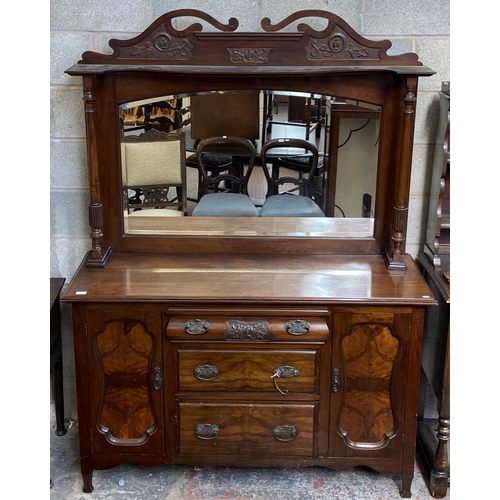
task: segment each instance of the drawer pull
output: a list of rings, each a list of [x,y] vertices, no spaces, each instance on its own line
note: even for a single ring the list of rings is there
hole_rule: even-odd
[[[308,333],[311,329],[310,323],[304,320],[290,320],[285,324],[285,328],[286,332],[292,335],[304,335]]]
[[[208,440],[215,439],[219,434],[220,430],[218,426],[213,424],[198,424],[195,428],[195,433],[198,438],[204,440]]]
[[[281,425],[283,426],[278,426],[273,429],[273,433],[276,440],[284,442],[288,442],[292,441],[296,438],[299,433],[298,429],[296,427],[288,425]]]
[[[194,376],[198,379],[204,381],[208,381],[217,379],[221,371],[217,367],[210,365],[199,365],[194,370]]]
[[[286,365],[275,368],[275,369],[271,378],[274,379],[274,383],[276,388],[280,393],[285,395],[289,392],[286,389],[285,391],[281,390],[277,383],[277,378],[288,378],[297,377],[300,375],[300,371],[298,368],[291,366]]]
[[[198,335],[206,333],[210,330],[210,323],[204,320],[198,319],[194,319],[186,322],[184,326],[184,330],[189,334],[194,335]]]

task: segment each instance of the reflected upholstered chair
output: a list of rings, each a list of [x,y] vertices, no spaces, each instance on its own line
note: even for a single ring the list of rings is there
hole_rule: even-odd
[[[184,134],[172,133],[168,134],[152,129],[139,135],[126,136],[122,144],[122,171],[126,213],[130,216],[182,216],[187,215],[186,165],[185,138]],[[130,192],[134,191],[135,195],[130,196]]]
[[[325,217],[324,213],[313,199],[314,192],[312,184],[318,164],[318,152],[316,147],[308,141],[301,139],[274,139],[264,144],[261,154],[263,169],[268,185],[266,199],[260,211],[260,217]],[[304,149],[308,159],[308,171],[306,176],[302,173],[298,176],[285,176],[279,177],[270,175],[266,166],[274,161],[268,157],[270,151],[278,148],[293,148]],[[279,193],[280,187],[286,184],[291,184],[297,187],[297,191]]]
[[[250,140],[239,137],[214,137],[201,140],[196,152],[199,170],[201,175],[202,195],[197,205],[193,211],[193,216],[259,216],[259,212],[248,195],[248,183],[253,169],[255,158],[255,148]],[[210,151],[219,154],[223,151],[235,156],[243,156],[249,161],[245,172],[241,172],[240,176],[229,172],[209,176],[204,166],[204,153]],[[227,192],[227,186],[231,186],[231,192]]]

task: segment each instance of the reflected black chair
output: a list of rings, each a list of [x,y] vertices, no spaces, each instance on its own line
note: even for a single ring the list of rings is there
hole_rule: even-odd
[[[268,187],[265,201],[260,212],[260,217],[325,217],[324,213],[314,199],[313,179],[318,167],[318,152],[316,147],[308,141],[301,139],[274,139],[264,144],[261,154],[261,159],[264,173],[267,179]],[[268,158],[269,151],[278,148],[296,148],[303,149],[310,154],[302,158],[307,159],[307,163],[300,161],[302,166],[298,176],[279,176],[274,168],[272,177],[267,168],[267,164],[277,161]],[[297,187],[298,194],[295,190],[280,193],[278,189],[285,184],[291,184]],[[297,155],[294,160],[301,157]]]
[[[250,140],[239,137],[214,137],[201,140],[196,153],[201,179],[201,191],[202,195],[197,205],[193,211],[193,216],[259,216],[259,212],[248,195],[248,183],[253,169],[255,158],[255,148]],[[227,172],[209,176],[205,168],[204,154],[208,150],[220,152],[221,148],[231,153],[232,156],[245,156],[248,160],[247,170],[239,175]],[[231,186],[232,192],[227,192],[227,186]]]

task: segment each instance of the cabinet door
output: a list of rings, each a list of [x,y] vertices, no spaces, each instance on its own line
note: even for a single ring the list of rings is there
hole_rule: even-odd
[[[411,313],[350,313],[342,312],[334,315],[334,329],[333,360],[331,378],[331,401],[330,456],[361,457],[401,457],[403,437],[405,393],[405,386]]]
[[[120,309],[114,310],[87,310],[86,318],[87,328],[87,346],[89,370],[90,414],[93,453],[104,453],[149,454],[162,453],[164,448],[161,343],[161,311]]]

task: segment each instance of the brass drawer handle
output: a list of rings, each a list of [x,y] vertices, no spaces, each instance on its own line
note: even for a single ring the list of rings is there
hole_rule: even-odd
[[[283,426],[278,426],[273,429],[273,433],[276,440],[283,442],[288,442],[292,441],[296,438],[299,433],[298,429],[296,427],[288,425],[281,425]]]
[[[292,335],[304,335],[308,333],[311,329],[311,324],[304,320],[291,320],[285,323],[285,328],[286,332]]]
[[[204,320],[198,319],[194,319],[186,322],[184,326],[184,330],[189,334],[194,335],[198,335],[206,333],[210,330],[210,323]]]
[[[291,366],[286,365],[275,368],[271,377],[274,381],[275,387],[280,393],[284,395],[288,393],[287,389],[286,391],[281,390],[277,383],[277,378],[289,378],[296,377],[300,376],[300,371],[298,368]]]
[[[198,379],[204,381],[209,381],[217,379],[221,371],[217,367],[210,365],[198,365],[194,370],[194,376]]]
[[[215,439],[219,434],[220,430],[218,426],[213,424],[198,424],[195,428],[195,433],[198,438],[204,440],[208,440]]]

